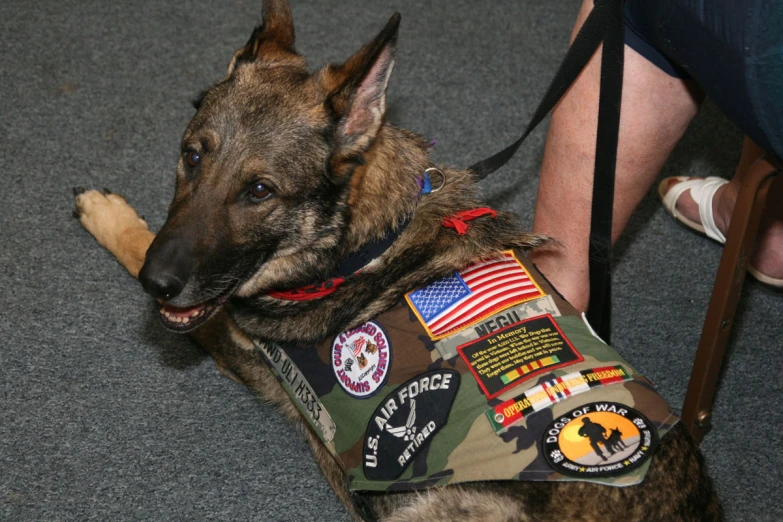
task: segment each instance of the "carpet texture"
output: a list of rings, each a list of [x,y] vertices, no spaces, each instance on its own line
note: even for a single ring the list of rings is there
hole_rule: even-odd
[[[157,231],[166,217],[181,134],[193,112],[190,102],[200,90],[223,76],[233,51],[243,45],[260,16],[261,2],[246,0],[104,2],[95,0],[6,0],[0,4],[0,218],[0,290],[4,298],[0,313],[0,519],[18,521],[65,520],[347,520],[347,516],[319,472],[301,438],[274,411],[243,388],[220,376],[209,358],[187,338],[168,333],[158,323],[150,298],[71,216],[73,186],[108,187],[126,197]],[[565,50],[579,2],[518,0],[349,1],[292,2],[299,48],[313,68],[346,58],[377,33],[395,9],[402,13],[398,63],[390,85],[389,120],[438,141],[434,154],[438,162],[467,167],[514,139],[534,110]],[[658,385],[662,394],[677,408],[682,402],[721,248],[673,223],[651,193],[638,211],[616,252],[614,346]],[[783,520],[783,508],[775,499],[783,479],[779,449],[783,407],[776,400],[782,390],[779,336],[783,299],[748,280],[715,409],[715,428],[702,445],[730,520]],[[730,176],[739,157],[742,134],[708,103],[672,156],[662,175]],[[545,130],[537,129],[510,164],[482,184],[492,205],[515,212],[526,226],[531,223]]]

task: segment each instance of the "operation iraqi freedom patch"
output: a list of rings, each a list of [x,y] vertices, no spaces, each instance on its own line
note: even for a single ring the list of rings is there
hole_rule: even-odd
[[[456,370],[440,369],[424,373],[404,383],[388,395],[375,410],[367,427],[363,448],[363,468],[366,478],[370,480],[392,480],[398,478],[414,459],[417,454],[428,445],[436,434],[446,423],[460,384],[460,374]]]
[[[526,391],[521,395],[505,401],[486,412],[492,426],[498,434],[505,433],[508,427],[535,413],[566,399],[593,389],[632,380],[631,376],[622,365],[586,369],[566,374],[544,382]]]
[[[542,443],[542,449],[547,462],[557,471],[567,476],[584,478],[593,477],[609,477],[623,474],[639,467],[651,456],[658,443],[658,435],[656,429],[648,419],[639,412],[623,404],[611,402],[595,402],[574,409],[554,420],[546,429]]]
[[[339,334],[333,341],[331,352],[331,364],[338,382],[342,389],[353,398],[364,399],[372,396],[383,386],[389,374],[392,356],[390,339],[380,324],[373,321],[368,322]]]

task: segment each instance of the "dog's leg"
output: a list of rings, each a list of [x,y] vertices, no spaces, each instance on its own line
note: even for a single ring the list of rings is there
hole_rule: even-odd
[[[137,277],[143,265],[147,251],[155,236],[148,228],[147,224],[121,196],[112,193],[106,189],[102,191],[74,188],[75,204],[74,216],[78,217],[83,227],[105,248],[112,253],[133,277]]]
[[[438,520],[481,522],[528,522],[533,519],[527,515],[524,504],[518,499],[483,488],[479,483],[470,487],[457,486],[431,489],[417,493],[404,494],[391,502],[395,505],[388,517],[383,517],[384,522],[427,522]],[[387,498],[382,500],[388,501],[391,499]]]
[[[135,278],[143,266],[147,251],[155,236],[148,228],[147,224],[127,202],[124,198],[105,189],[102,191],[74,188],[75,204],[74,214],[80,221],[83,227],[105,248],[114,255],[120,264]],[[193,336],[198,343],[212,355],[218,369],[224,376],[242,384],[242,379],[231,369],[231,365],[219,349],[215,337],[215,332],[225,331],[227,327],[219,325],[227,318],[224,313],[211,320],[202,333],[199,329]]]
[[[200,345],[210,353],[218,369],[223,375],[256,391],[263,399],[280,407],[286,417],[295,422],[306,435],[318,463],[329,483],[346,506],[351,504],[341,471],[332,457],[307,426],[285,392],[256,352],[252,342],[234,323],[225,312],[220,312],[200,328],[190,334]],[[146,223],[122,197],[107,191],[75,189],[75,213],[86,230],[121,263],[132,276],[137,277],[145,259],[145,254],[155,236],[148,228]]]

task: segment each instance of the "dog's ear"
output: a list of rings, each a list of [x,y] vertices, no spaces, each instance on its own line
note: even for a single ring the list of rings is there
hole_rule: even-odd
[[[294,51],[295,35],[292,17],[287,0],[264,0],[263,9],[263,23],[256,27],[246,45],[235,52],[228,69],[229,77],[241,62],[249,62],[260,61],[268,63],[277,63],[294,64],[305,68],[304,59]]]
[[[329,65],[322,71],[321,80],[327,93],[327,104],[337,121],[336,132],[337,152],[331,163],[334,168],[344,160],[358,155],[367,150],[375,138],[383,121],[386,105],[386,89],[395,62],[396,46],[400,17],[399,13],[395,13],[383,29],[372,41],[341,65]]]

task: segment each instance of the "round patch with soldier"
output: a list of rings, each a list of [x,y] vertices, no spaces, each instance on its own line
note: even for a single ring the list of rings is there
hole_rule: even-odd
[[[565,475],[581,477],[607,477],[625,473],[642,465],[650,457],[657,446],[658,440],[657,432],[651,422],[639,412],[621,403],[607,402],[596,402],[581,406],[555,419],[546,429],[542,443],[544,455],[549,464],[557,471]]]

